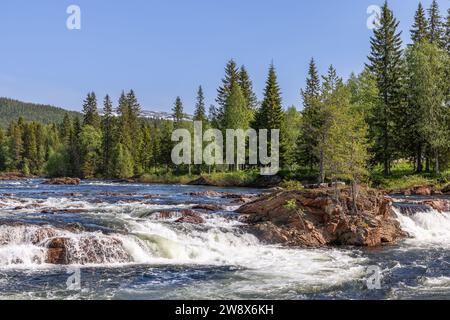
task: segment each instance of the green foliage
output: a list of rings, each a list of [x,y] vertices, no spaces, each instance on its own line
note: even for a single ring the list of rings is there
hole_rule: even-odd
[[[82,115],[77,112],[70,112],[63,109],[48,105],[43,105],[31,103],[27,103],[7,98],[0,98],[0,128],[6,129],[12,121],[17,121],[21,117],[27,121],[35,121],[44,124],[61,123],[66,113],[67,113],[72,117],[81,117]]]
[[[46,167],[46,171],[48,176],[51,177],[61,177],[68,176],[70,172],[69,168],[68,167],[69,161],[69,157],[65,149],[62,149],[58,152],[51,152],[51,153],[47,162]]]
[[[401,119],[404,114],[402,108],[403,98],[403,88],[404,70],[402,58],[402,47],[401,32],[398,32],[398,22],[389,8],[386,1],[382,8],[380,20],[380,27],[374,30],[374,34],[371,38],[371,52],[369,56],[369,69],[373,74],[377,83],[381,103],[372,110],[372,114],[368,122],[372,128],[374,144],[375,160],[384,164],[384,172],[387,176],[390,173],[391,163],[397,151],[397,145],[396,140],[397,132],[401,129],[403,121]]]
[[[303,186],[300,181],[296,180],[284,180],[281,185],[282,188],[289,190],[299,190],[303,189]]]
[[[90,92],[92,93],[89,93],[84,101],[83,106],[83,113],[84,117],[83,121],[83,125],[89,125],[95,128],[98,128],[100,124],[100,119],[97,108],[97,101],[96,96],[94,92]]]
[[[415,44],[416,43],[423,41],[424,39],[425,41],[429,40],[429,35],[428,30],[429,28],[427,19],[422,4],[419,2],[418,8],[415,15],[414,19],[414,23],[411,30],[411,38]]]
[[[113,153],[114,155],[114,161],[113,165],[114,171],[114,177],[119,178],[128,178],[132,177],[134,173],[133,170],[133,160],[131,155],[127,148],[120,143],[115,146]]]
[[[287,200],[284,206],[285,209],[292,210],[297,210],[298,208],[297,203],[295,199],[290,199],[292,200]]]

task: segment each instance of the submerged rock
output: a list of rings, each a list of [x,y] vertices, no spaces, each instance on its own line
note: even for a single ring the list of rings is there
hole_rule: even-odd
[[[182,217],[176,220],[175,222],[179,223],[183,223],[200,224],[205,222],[203,218],[200,215],[200,214],[191,210],[182,210],[181,213]]]
[[[408,235],[400,229],[400,225],[395,219],[392,209],[392,201],[379,191],[371,189],[361,189],[356,203],[357,211],[353,210],[353,204],[349,189],[340,189],[339,194],[335,194],[336,190],[332,188],[325,189],[276,192],[244,205],[237,211],[242,214],[241,220],[248,223],[247,229],[263,241],[267,243],[279,243],[291,246],[305,246],[309,247],[333,245],[375,246],[385,243],[391,243]]]
[[[133,260],[124,248],[122,241],[114,237],[96,236],[82,236],[77,238],[57,237],[50,239],[46,245],[47,249],[47,254],[46,263],[59,265],[78,264],[84,265],[89,264],[118,263],[123,263],[130,262]]]
[[[44,182],[43,184],[52,185],[79,185],[81,182],[82,181],[78,178],[71,178],[65,177],[67,178],[58,178],[50,179]]]
[[[204,210],[209,211],[220,211],[224,209],[223,206],[215,204],[198,204],[194,206],[193,205],[192,209]]]

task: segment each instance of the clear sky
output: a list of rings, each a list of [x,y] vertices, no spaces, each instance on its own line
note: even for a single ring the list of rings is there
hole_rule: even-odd
[[[0,7],[0,95],[32,102],[47,103],[75,110],[81,110],[82,101],[88,91],[94,90],[100,98],[108,93],[116,100],[122,89],[134,88],[144,109],[166,111],[170,110],[177,95],[182,97],[187,112],[192,112],[198,85],[203,85],[208,105],[214,102],[217,88],[223,75],[223,69],[228,59],[233,58],[240,64],[245,64],[253,81],[257,96],[261,97],[269,63],[273,60],[277,69],[285,107],[293,104],[300,108],[300,88],[304,85],[308,62],[312,56],[316,58],[320,71],[324,72],[329,64],[334,64],[340,74],[346,78],[352,71],[360,72],[369,51],[369,38],[372,33],[366,26],[368,17],[367,8],[371,5],[382,5],[382,0],[182,0],[38,0],[2,0]],[[400,22],[404,40],[409,42],[409,30],[419,0],[390,0],[390,5]],[[66,29],[67,7],[76,3],[81,9],[81,30]],[[440,0],[441,13],[446,13],[450,0]],[[432,0],[423,0],[427,8]]]

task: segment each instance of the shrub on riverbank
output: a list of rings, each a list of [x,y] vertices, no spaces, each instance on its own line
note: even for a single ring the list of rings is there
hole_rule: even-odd
[[[209,174],[199,175],[177,175],[171,172],[167,173],[159,174],[145,174],[138,178],[138,182],[145,183],[177,184],[187,184],[202,177],[209,181],[216,186],[231,187],[250,186],[255,180],[258,176],[257,172],[253,171],[240,171],[238,172],[217,172]]]

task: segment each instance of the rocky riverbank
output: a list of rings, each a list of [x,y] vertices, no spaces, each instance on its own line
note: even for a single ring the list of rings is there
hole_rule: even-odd
[[[238,211],[241,215],[241,221],[248,223],[247,229],[261,240],[267,243],[294,246],[313,247],[333,245],[342,245],[365,246],[371,247],[394,242],[407,236],[396,220],[392,208],[392,200],[382,192],[374,189],[361,189],[356,202],[356,210],[354,210],[353,202],[348,188],[340,188],[337,194],[335,188],[324,188],[315,190],[281,191],[266,195],[252,202],[243,205]]]

